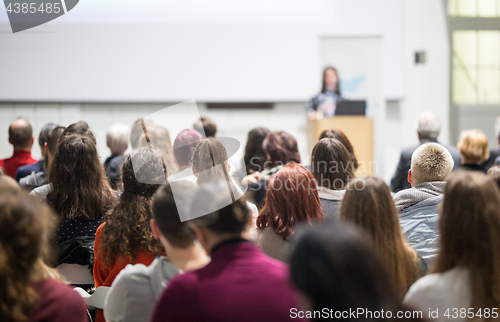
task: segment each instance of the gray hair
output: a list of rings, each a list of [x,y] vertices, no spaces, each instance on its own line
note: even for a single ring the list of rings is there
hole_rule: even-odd
[[[128,147],[129,126],[122,123],[116,123],[111,126],[107,132],[106,136],[108,147],[111,149],[112,153],[123,154]]]
[[[500,139],[500,117],[497,117],[495,123],[495,133],[496,137]]]
[[[425,112],[419,117],[418,121],[417,132],[420,134],[421,138],[437,139],[440,133],[441,125],[439,118],[434,114],[429,112]]]

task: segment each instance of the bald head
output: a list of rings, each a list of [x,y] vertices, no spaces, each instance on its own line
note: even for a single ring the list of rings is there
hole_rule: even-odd
[[[12,123],[9,128],[9,142],[13,145],[15,150],[31,150],[33,142],[32,128],[29,122],[24,119],[20,118]]]

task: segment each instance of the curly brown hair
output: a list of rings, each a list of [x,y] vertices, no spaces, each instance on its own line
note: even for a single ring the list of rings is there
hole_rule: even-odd
[[[160,243],[154,238],[150,228],[151,210],[151,201],[154,194],[162,184],[166,182],[166,166],[159,151],[142,148],[134,151],[124,159],[122,170],[122,193],[119,203],[110,211],[106,215],[106,221],[99,239],[100,246],[99,251],[103,262],[106,267],[112,267],[117,257],[127,257],[134,260],[139,252],[152,253],[156,256],[160,255],[163,250]],[[134,163],[136,166],[143,165],[138,169],[134,169]]]

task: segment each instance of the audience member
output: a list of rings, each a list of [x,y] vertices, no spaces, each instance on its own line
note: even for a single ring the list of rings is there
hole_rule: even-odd
[[[21,189],[19,185],[15,180],[8,176],[4,174],[2,170],[0,170],[0,196],[10,193],[20,191]]]
[[[55,264],[78,264],[82,272],[88,272],[87,267],[91,269],[94,261],[94,245],[96,230],[104,220],[104,215],[112,206],[116,199],[105,176],[104,169],[100,162],[95,144],[90,135],[64,135],[67,129],[62,134],[49,174],[49,191],[46,197],[47,202],[52,206],[60,220],[56,236],[56,243],[59,249],[59,258]],[[62,265],[59,270],[64,275],[63,269],[67,268],[67,265]],[[76,284],[89,284],[71,280],[69,281]]]
[[[201,186],[208,184],[214,181],[224,180],[227,184],[225,191],[227,191],[226,196],[230,196],[232,201],[239,199],[243,196],[243,192],[236,183],[234,178],[229,175],[230,167],[225,147],[220,141],[214,138],[206,138],[198,143],[193,152],[192,161],[192,166],[193,172],[197,179],[197,184]],[[246,202],[247,206],[250,210],[254,219],[258,216],[258,209],[252,202]]]
[[[155,125],[147,126],[147,133],[142,134],[139,140],[139,148],[144,147],[153,148],[161,152],[163,158],[166,163],[168,176],[177,172],[177,168],[174,162],[173,148],[169,130],[162,126]]]
[[[437,208],[441,201],[446,178],[450,175],[454,165],[453,158],[447,149],[441,145],[436,143],[425,143],[416,149],[413,154],[411,160],[411,168],[408,172],[408,182],[411,184],[412,188],[401,190],[394,196],[394,201],[399,212],[400,223],[410,245],[415,248],[419,255],[429,264],[436,255],[438,235],[437,226],[438,219]]]
[[[31,150],[34,140],[32,133],[32,128],[29,122],[24,119],[20,118],[12,123],[9,127],[8,134],[9,132],[9,142],[13,147],[14,151],[12,157],[4,159],[0,159],[0,168],[5,169],[5,174],[13,178],[14,178],[19,167],[36,163],[38,160],[31,158]]]
[[[494,128],[497,141],[498,147],[490,150],[489,153],[489,157],[487,161],[485,162],[484,166],[486,170],[490,169],[493,165],[500,165],[500,117],[496,117]]]
[[[352,162],[355,172],[358,168],[358,162],[354,152],[353,146],[343,131],[339,129],[332,129],[330,130],[324,130],[320,135],[319,140],[326,138],[335,139],[339,140],[347,149],[351,157]]]
[[[296,139],[291,135],[282,131],[277,132],[270,132],[263,141],[263,148],[267,158],[264,168],[261,172],[255,172],[243,179],[243,184],[249,184],[249,196],[259,208],[263,206],[262,202],[265,196],[267,184],[271,177],[275,174],[287,163],[300,163],[301,160]]]
[[[174,160],[177,166],[178,172],[170,175],[168,179],[171,181],[175,181],[181,179],[191,181],[195,183],[194,177],[191,165],[191,158],[194,150],[198,143],[203,140],[203,136],[195,130],[191,129],[185,129],[179,133],[174,142],[173,147]]]
[[[342,321],[393,321],[398,311],[412,313],[408,309],[404,308],[393,286],[393,282],[369,243],[366,239],[362,238],[360,233],[351,227],[337,224],[333,225],[326,224],[312,227],[300,233],[291,257],[291,275],[294,285],[300,292],[304,308],[309,312],[311,321],[332,321],[339,318],[335,313],[355,311],[362,309],[366,315],[356,316],[342,313]],[[373,312],[386,312],[383,317],[378,319],[373,317]],[[328,308],[329,316],[324,316],[324,308]],[[388,312],[392,312],[392,317],[388,317]],[[372,312],[370,317],[368,312]]]
[[[317,185],[312,175],[306,168],[299,164],[288,164],[276,173],[270,180],[266,194],[265,205],[261,210],[257,222],[257,229],[254,231],[253,238],[258,246],[269,256],[284,262],[288,262],[290,246],[289,239],[293,235],[296,225],[304,223],[324,222],[324,217],[321,208],[321,203],[318,194]]]
[[[487,173],[488,175],[498,186],[500,189],[500,166],[496,165],[490,168]]]
[[[39,172],[45,170],[48,166],[46,158],[45,143],[47,142],[47,138],[49,133],[53,128],[57,127],[57,125],[53,123],[47,123],[41,130],[39,134],[38,141],[41,152],[42,158],[37,162],[33,164],[25,165],[18,168],[15,177],[16,181],[19,182],[23,178],[33,173]]]
[[[141,118],[141,119],[136,120],[130,129],[129,137],[131,150],[136,150],[139,146],[139,141],[142,135],[146,132],[147,132],[150,127],[155,127],[154,122],[149,119],[145,119]]]
[[[393,192],[397,192],[400,190],[411,188],[411,184],[407,180],[407,175],[411,165],[411,157],[416,148],[422,144],[431,142],[438,143],[437,139],[439,135],[441,127],[440,121],[436,115],[426,112],[419,117],[417,130],[419,141],[420,141],[418,145],[409,147],[403,150],[401,153],[400,159],[395,173],[392,178],[390,187]],[[460,166],[461,162],[460,154],[456,147],[444,145],[453,157],[454,163],[454,169]]]
[[[216,123],[212,120],[207,117],[201,116],[200,119],[193,124],[193,129],[200,133],[203,136],[207,138],[216,136],[217,128]]]
[[[338,220],[340,209],[340,204],[349,181],[353,179],[355,169],[352,157],[348,150],[339,140],[332,138],[322,138],[313,148],[311,159],[311,172],[318,185],[318,192],[322,209],[325,219]]]
[[[354,179],[348,186],[341,205],[340,214],[340,219],[345,222],[351,222],[363,229],[371,238],[376,250],[387,270],[400,296],[404,296],[410,286],[421,276],[425,274],[427,267],[425,263],[407,243],[402,234],[397,211],[389,188],[381,178],[368,176]]]
[[[152,149],[138,149],[133,151],[125,158],[122,168],[122,192],[118,204],[106,214],[105,221],[97,230],[95,237],[95,261],[93,269],[93,273],[96,287],[103,286],[110,286],[120,271],[128,264],[142,264],[147,265],[151,264],[155,257],[161,254],[163,250],[159,241],[154,238],[149,223],[151,219],[151,202],[153,195],[161,185],[166,182],[166,165],[162,160],[160,152]],[[104,321],[103,311],[98,309],[95,322]],[[134,164],[142,166],[138,169],[134,169]]]
[[[128,265],[117,275],[110,289],[105,302],[104,315],[107,321],[121,322],[150,321],[157,301],[170,280],[177,275],[198,269],[208,264],[209,260],[204,250],[199,243],[195,242],[195,237],[187,222],[180,222],[178,207],[189,208],[196,188],[191,182],[180,181],[172,184],[167,184],[161,187],[154,195],[151,208],[153,216],[151,220],[151,229],[154,236],[159,239],[169,257],[157,257],[148,267],[142,264]],[[174,198],[174,188],[176,193]]]
[[[124,154],[128,147],[129,132],[129,128],[127,125],[120,123],[116,123],[110,127],[106,135],[106,139],[107,145],[111,152],[111,156],[106,159],[104,163],[105,171],[111,186],[113,189],[117,189],[118,184],[120,180],[120,169],[124,159],[126,158]]]
[[[80,322],[88,321],[85,302],[76,292],[56,279],[52,271],[43,264],[41,256],[47,259],[49,255],[47,241],[50,234],[50,228],[54,219],[48,207],[42,204],[31,196],[27,196],[20,192],[0,193],[0,321],[19,322],[27,321],[36,322],[48,321],[61,322],[71,321]]]
[[[252,173],[257,172],[264,170],[267,159],[266,153],[263,148],[263,142],[270,131],[266,128],[262,127],[258,127],[251,130],[248,134],[247,141],[245,149],[244,159],[246,170],[245,176]]]
[[[211,262],[205,267],[195,271],[180,275],[171,280],[159,300],[152,318],[153,322],[170,321],[194,322],[205,321],[291,321],[290,309],[298,305],[295,292],[289,283],[288,266],[268,257],[255,245],[245,238],[251,222],[251,215],[243,197],[228,205],[225,196],[218,193],[227,187],[226,181],[210,182],[198,190],[193,200],[192,211],[203,209],[219,209],[190,221],[190,226],[199,241],[211,258]]]
[[[33,172],[29,175],[21,179],[19,183],[21,187],[26,188],[30,190],[41,186],[47,184],[48,173],[52,164],[57,147],[58,142],[60,137],[66,128],[57,126],[48,133],[44,147],[44,162],[45,166],[41,171],[37,172]]]
[[[500,268],[500,217],[500,193],[495,183],[480,172],[462,171],[451,175],[445,187],[443,204],[440,210],[439,228],[440,234],[440,250],[433,269],[433,274],[428,275],[416,282],[410,289],[405,298],[405,303],[417,309],[436,312],[436,316],[428,317],[438,321],[448,321],[447,312],[456,321],[465,321],[469,318],[482,320],[497,319],[492,315],[494,310],[500,306],[500,300],[498,296]],[[468,312],[473,311],[474,317],[455,314],[454,308]],[[481,316],[474,315],[480,310]]]
[[[461,133],[458,145],[461,157],[461,162],[463,170],[476,171],[486,173],[488,169],[486,168],[487,164],[485,162],[489,159],[488,141],[486,135],[482,131],[478,130],[466,130]]]

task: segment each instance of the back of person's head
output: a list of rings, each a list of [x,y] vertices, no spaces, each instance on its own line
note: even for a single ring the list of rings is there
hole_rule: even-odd
[[[40,147],[42,151],[44,150],[44,146],[48,139],[48,136],[51,130],[57,127],[58,127],[58,125],[53,123],[47,123],[47,124],[43,126],[39,134],[38,141]]]
[[[319,140],[321,140],[325,138],[337,139],[338,140],[346,147],[349,152],[351,156],[354,168],[354,170],[357,170],[358,166],[358,162],[355,156],[353,147],[350,141],[343,131],[339,129],[331,129],[329,130],[324,130],[320,135]]]
[[[161,152],[167,166],[167,171],[169,175],[176,172],[176,167],[174,163],[174,158],[173,151],[172,142],[169,130],[163,126],[155,125],[147,126],[147,132],[143,133],[140,138],[138,148],[147,147],[151,147]]]
[[[460,135],[459,142],[457,146],[459,150],[462,157],[468,162],[479,163],[487,160],[489,157],[488,140],[486,136],[482,131],[478,130],[464,130]]]
[[[495,121],[495,127],[494,125],[495,130],[495,134],[497,139],[498,144],[500,145],[500,117],[497,117]]]
[[[85,121],[80,121],[71,124],[67,127],[66,127],[61,136],[62,137],[64,137],[74,135],[79,135],[89,137],[96,145],[96,139],[94,134],[90,129],[88,123]]]
[[[369,243],[360,232],[350,226],[338,224],[333,225],[325,224],[307,228],[298,232],[298,238],[292,251],[290,267],[292,280],[295,286],[312,306],[309,310],[320,311],[324,308],[337,312],[342,312],[362,308],[373,312],[382,310],[395,312],[401,309],[401,303],[394,289],[393,284],[381,262]],[[342,318],[346,321],[357,321],[348,316]],[[321,316],[317,316],[313,321],[322,320]],[[369,318],[365,321],[374,321],[379,319]],[[332,316],[323,320],[333,320]]]
[[[494,165],[496,166],[492,166],[488,171],[487,174],[498,186],[500,189],[500,166],[498,165]]]
[[[444,181],[454,168],[454,161],[449,151],[443,146],[437,143],[425,143],[420,146],[412,153],[411,164],[412,182],[416,185],[423,182]]]
[[[47,247],[50,234],[49,227],[54,220],[48,207],[40,202],[33,196],[28,196],[21,192],[11,194],[0,194],[0,321],[10,321],[14,322],[29,321],[30,313],[36,306],[43,294],[38,294],[32,286],[33,281],[43,277],[40,258],[42,254],[47,261],[49,253]]]
[[[418,120],[417,131],[421,139],[426,139],[437,140],[438,136],[439,136],[441,127],[441,123],[438,117],[434,114],[429,112],[424,112],[426,113],[421,114]]]
[[[106,134],[107,146],[110,148],[112,155],[121,155],[125,152],[128,147],[129,131],[129,127],[122,123],[116,123],[110,127]]]
[[[185,167],[190,165],[191,158],[193,151],[198,143],[203,140],[203,136],[198,132],[192,129],[185,129],[179,133],[175,139],[173,146],[173,151],[176,163],[180,167]]]
[[[248,208],[244,197],[237,199],[233,202],[228,202],[227,194],[221,193],[221,191],[227,191],[227,183],[223,180],[214,180],[200,187],[194,195],[192,204],[190,209],[191,213],[198,213],[206,209],[213,209],[208,213],[189,221],[196,226],[206,228],[215,234],[221,236],[239,235],[247,229],[252,217],[250,209]]]
[[[131,150],[135,149],[139,147],[139,141],[141,137],[145,132],[145,131],[149,131],[149,128],[155,126],[154,122],[149,119],[141,119],[143,118],[136,120],[130,129],[129,136]]]
[[[228,180],[229,174],[227,165],[228,159],[226,150],[223,144],[215,138],[210,137],[199,142],[194,150],[192,158],[192,163],[197,179],[197,183],[202,184],[216,180]]]
[[[31,124],[25,119],[19,118],[12,123],[9,127],[8,134],[9,132],[9,142],[13,145],[14,149],[27,149],[31,148],[33,140],[33,132]]]
[[[244,160],[246,168],[247,173],[258,172],[264,170],[265,164],[267,157],[265,152],[263,148],[263,142],[266,137],[270,131],[269,129],[263,127],[259,127],[253,129],[249,132],[245,149]]]
[[[162,235],[167,239],[168,243],[174,247],[181,248],[186,248],[193,244],[195,237],[194,233],[189,227],[188,221],[181,222],[179,213],[188,212],[196,190],[196,186],[192,183],[187,181],[178,181],[171,184],[168,183],[160,188],[154,195],[151,207],[154,218]],[[183,210],[178,208],[183,206]],[[175,189],[175,198],[173,191]]]
[[[64,131],[58,145],[49,173],[49,180],[52,184],[52,190],[49,194],[52,206],[57,214],[65,218],[72,218],[83,217],[87,219],[93,219],[104,214],[105,210],[109,208],[114,201],[114,197],[105,174],[104,169],[99,159],[95,142],[92,138],[86,135],[74,135],[64,136]]]
[[[214,137],[216,136],[217,128],[216,123],[212,120],[207,117],[202,116],[200,119],[193,124],[193,129],[197,131],[201,134],[208,138],[210,137]]]
[[[264,207],[261,209],[260,214],[257,220],[257,228],[271,227],[276,234],[280,236],[285,240],[293,233],[296,225],[300,223],[307,223],[322,222],[324,218],[317,189],[317,185],[311,173],[303,166],[296,163],[286,165],[273,176],[272,176],[268,184],[266,194]]]
[[[392,277],[394,278],[394,282],[400,294],[404,295],[413,282],[418,278],[418,272],[416,266],[416,253],[406,243],[403,238],[399,221],[399,216],[394,201],[389,188],[383,180],[377,177],[371,176],[364,176],[352,180],[348,186],[342,201],[340,211],[340,217],[341,221],[354,223],[361,228],[372,238],[374,245]]]
[[[500,285],[498,278],[500,274],[500,215],[500,193],[495,183],[485,175],[478,172],[458,171],[451,175],[444,189],[444,199],[439,212],[440,250],[436,260],[434,268],[436,272],[443,272],[458,266],[463,267],[469,270],[473,302],[473,307],[498,307],[500,300],[497,295]]]
[[[106,214],[106,224],[100,237],[100,249],[102,261],[108,268],[113,266],[117,256],[127,256],[135,259],[139,251],[159,255],[161,251],[160,243],[155,239],[151,231],[149,224],[151,217],[151,201],[154,194],[166,180],[166,165],[162,160],[160,152],[152,149],[143,148],[134,150],[125,158],[122,167],[122,194],[118,203],[112,210]],[[138,170],[134,165],[141,166]]]
[[[334,190],[340,190],[345,189],[350,180],[354,179],[354,166],[351,155],[345,146],[339,140],[331,138],[324,138],[317,142],[313,149],[311,159],[311,171],[319,186]]]
[[[50,131],[47,136],[47,140],[46,140],[48,151],[53,155],[55,155],[58,147],[58,143],[60,138],[64,132],[65,128],[61,126],[57,126]]]
[[[0,196],[17,192],[21,190],[21,189],[18,183],[12,178],[4,174],[0,170]]]
[[[270,167],[274,167],[286,164],[291,162],[300,163],[301,160],[296,139],[291,135],[285,132],[281,131],[275,132],[269,132],[264,140],[262,145],[267,157],[268,162],[265,163],[270,163]]]

